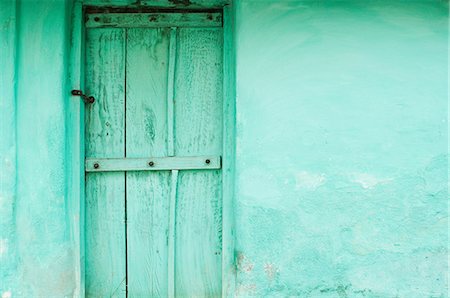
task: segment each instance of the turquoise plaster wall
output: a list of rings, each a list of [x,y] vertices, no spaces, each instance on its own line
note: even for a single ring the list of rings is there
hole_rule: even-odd
[[[236,4],[237,111],[236,228],[237,296],[366,297],[447,297],[447,284],[448,117],[447,110],[447,3],[443,1],[297,1],[241,0]],[[48,297],[79,296],[80,286],[76,216],[75,203],[69,200],[70,178],[70,144],[73,137],[68,126],[68,76],[70,1],[2,0],[0,6],[0,297]]]
[[[0,4],[0,97],[0,297],[56,297],[71,296],[75,293],[77,286],[75,275],[76,264],[72,256],[75,248],[71,233],[71,228],[66,191],[68,174],[65,159],[66,145],[65,106],[68,99],[67,72],[70,10],[71,2],[62,0],[28,1],[2,0]]]
[[[237,7],[237,156],[236,231],[238,271],[236,291],[238,295],[265,295],[317,297],[447,297],[447,202],[448,198],[447,155],[447,65],[448,5],[443,1],[289,1],[241,0]]]

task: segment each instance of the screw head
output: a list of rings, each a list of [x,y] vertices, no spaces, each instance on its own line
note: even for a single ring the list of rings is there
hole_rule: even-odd
[[[211,160],[210,162],[210,159],[206,159],[205,162],[206,164],[210,164]]]
[[[99,168],[99,164],[98,163],[94,163],[94,165],[93,165],[95,169],[98,169]]]
[[[152,161],[151,161],[147,164],[151,167],[155,166],[154,165],[154,162]]]

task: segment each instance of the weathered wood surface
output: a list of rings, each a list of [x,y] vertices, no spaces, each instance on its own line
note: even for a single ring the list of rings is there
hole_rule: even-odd
[[[125,297],[126,290],[125,237],[124,223],[125,219],[125,173],[93,173],[86,175],[86,204],[85,208],[86,216],[86,295],[93,297]],[[86,69],[86,91],[96,97],[96,103],[87,106],[86,115],[86,157],[111,157],[120,158],[124,157],[125,143],[125,117],[124,113],[125,95],[125,29],[96,29],[87,31],[86,54],[87,58]]]
[[[236,276],[235,271],[235,235],[234,206],[235,184],[235,147],[236,128],[235,117],[236,113],[235,100],[236,96],[235,91],[235,84],[236,80],[235,69],[235,38],[234,34],[235,30],[235,21],[234,19],[235,13],[233,5],[224,7],[223,14],[224,23],[223,28],[224,39],[223,50],[224,57],[223,62],[223,113],[224,117],[223,126],[222,181],[222,198],[223,196],[222,208],[222,297],[235,297]]]
[[[168,13],[164,14],[158,13],[94,13],[87,15],[86,28],[110,27],[133,28],[139,27],[150,28],[175,27],[222,27],[222,13]]]
[[[136,158],[148,156],[162,157],[167,156],[167,127],[166,110],[167,76],[169,29],[159,29],[137,28],[127,30],[127,128],[127,158]],[[157,172],[127,172],[127,203],[128,289],[129,297],[167,297],[167,240],[169,213],[170,171],[159,171]],[[161,159],[154,159],[155,166],[159,167],[163,163]],[[142,163],[145,167],[149,167],[147,162]]]
[[[86,172],[106,172],[129,171],[150,171],[173,170],[201,170],[218,169],[221,167],[220,162],[220,156],[202,156],[198,157],[167,157],[145,158],[110,158],[106,159],[100,158],[90,158],[86,159]]]
[[[171,0],[144,0],[138,2],[136,0],[84,0],[84,5],[99,5],[118,6],[139,7],[147,7],[145,6],[154,7],[179,8],[220,8],[227,4],[231,3],[231,0]],[[141,5],[136,5],[138,3]]]
[[[175,129],[176,133],[175,152],[177,156],[193,156],[201,154],[222,154],[222,29],[180,28],[178,34],[177,60],[175,79]],[[181,171],[178,178],[178,187],[176,211],[176,267],[175,292],[177,296],[195,296],[200,297],[221,295],[221,252],[222,226],[221,171]]]
[[[221,296],[222,244],[222,173],[221,169],[223,104],[222,95],[222,28],[90,28],[88,32],[87,91],[96,97],[98,101],[88,108],[86,117],[87,221],[87,293],[94,296],[123,295],[127,281],[129,297]],[[139,169],[140,165],[145,171],[152,168],[164,171],[94,173],[90,171]],[[148,165],[149,161],[155,162],[153,168]],[[101,166],[96,170],[93,163],[97,163]]]

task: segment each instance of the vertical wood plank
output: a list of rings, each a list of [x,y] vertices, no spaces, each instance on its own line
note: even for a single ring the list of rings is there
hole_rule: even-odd
[[[126,297],[125,230],[125,178],[124,173],[91,173],[86,175],[86,281],[86,295],[94,297],[106,296],[111,297]],[[96,102],[86,107],[86,157],[124,157],[125,139],[124,106],[125,96],[124,92],[125,72],[125,33],[123,29],[95,29],[87,31],[86,58],[86,92],[95,96]]]
[[[224,25],[223,62],[223,67],[224,71],[223,78],[223,113],[224,117],[223,122],[223,146],[222,169],[223,180],[222,191],[223,198],[222,221],[222,241],[223,245],[222,250],[222,297],[234,297],[235,293],[235,281],[236,277],[235,256],[235,225],[234,208],[235,186],[234,182],[235,176],[235,138],[236,134],[235,119],[236,112],[235,101],[236,96],[235,89],[235,83],[236,79],[235,72],[235,6],[232,4],[224,7],[223,14]]]
[[[222,50],[223,46],[222,33],[222,28],[210,28],[206,29],[190,28],[179,28],[175,82],[175,151],[177,156],[189,156],[207,154],[213,154],[222,155],[222,105],[223,101],[222,78]],[[221,256],[222,234],[222,202],[221,191],[222,179],[221,171],[181,171],[178,180],[178,192],[176,204],[176,296],[221,296]]]
[[[178,178],[179,170],[171,170],[171,188],[169,200],[170,200],[169,226],[168,249],[168,289],[169,293],[168,297],[171,298],[175,297],[175,265],[175,238],[176,228],[175,224],[176,216],[176,203],[178,182]]]
[[[178,175],[178,170],[171,170],[171,190],[169,200],[170,200],[169,225],[168,250],[168,297],[170,298],[175,297],[175,210],[177,193]],[[167,111],[168,125],[168,144],[169,156],[174,156],[175,152],[174,143],[174,93],[175,67],[177,44],[177,28],[171,28],[170,33],[169,65],[168,68],[168,87],[167,94],[168,92],[167,101],[168,107]]]
[[[160,157],[167,156],[168,152],[167,138],[168,132],[167,107],[167,78],[168,74],[170,29],[166,28],[162,29],[128,28],[127,41],[127,107],[126,111],[127,149],[127,157],[142,157],[151,156]],[[156,172],[127,172],[127,206],[128,278],[128,297],[168,297],[167,267],[168,252],[167,248],[170,182],[170,171],[160,171]]]
[[[177,46],[176,42],[177,28],[170,28],[170,45],[169,54],[168,77],[167,97],[168,105],[167,113],[168,123],[168,146],[169,156],[174,156],[174,95],[174,86],[175,64],[176,52]]]

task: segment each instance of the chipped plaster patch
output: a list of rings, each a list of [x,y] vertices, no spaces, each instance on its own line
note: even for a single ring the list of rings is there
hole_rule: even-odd
[[[239,271],[248,273],[252,271],[254,267],[254,264],[247,259],[242,253],[239,253],[237,260],[237,266],[239,270]]]
[[[4,293],[3,291],[1,298],[11,298],[11,291],[5,291]]]
[[[0,239],[0,256],[1,256],[7,252],[8,250],[8,243],[7,239]]]
[[[256,292],[256,284],[241,284],[237,286],[236,291],[236,295],[239,296],[253,296]]]
[[[264,270],[269,280],[274,280],[276,276],[279,271],[279,270],[274,264],[270,263],[266,263],[265,265],[264,263]]]
[[[353,179],[351,181],[359,184],[365,189],[371,189],[375,187],[375,186],[379,184],[388,182],[392,180],[393,179],[378,178],[373,175],[365,173],[359,173],[353,175]]]
[[[326,179],[324,174],[318,174],[310,173],[305,171],[301,171],[301,172],[296,173],[296,188],[299,189],[314,190],[325,183]]]

